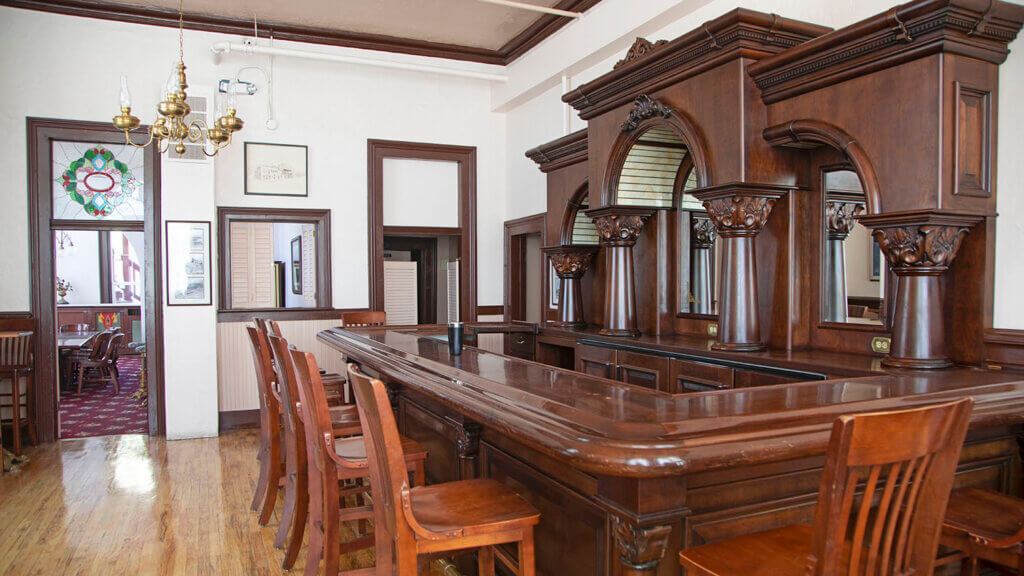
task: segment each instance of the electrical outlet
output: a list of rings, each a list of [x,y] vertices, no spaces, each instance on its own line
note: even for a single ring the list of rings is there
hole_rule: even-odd
[[[891,342],[890,337],[873,337],[870,344],[872,352],[883,354],[887,354],[890,352]]]
[[[713,337],[717,337],[718,333],[718,323],[711,323],[707,325],[707,334]]]

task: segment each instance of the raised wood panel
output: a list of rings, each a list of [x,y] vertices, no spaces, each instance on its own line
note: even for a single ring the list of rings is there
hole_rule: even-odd
[[[955,179],[954,194],[959,195],[987,197],[991,196],[989,169],[990,164],[991,110],[991,95],[989,91],[972,88],[956,82],[955,159]]]
[[[669,365],[669,378],[667,391],[671,393],[684,393],[733,388],[734,371],[732,368],[678,359],[671,359]]]
[[[581,372],[588,375],[614,379],[616,376],[615,371],[616,355],[615,350],[579,344],[576,347],[576,371]]]
[[[428,452],[429,456],[425,465],[425,473],[428,484],[433,484],[460,480],[459,461],[455,448],[455,430],[453,424],[441,417],[403,396],[399,401],[398,426],[402,434],[420,443]]]
[[[745,370],[736,370],[734,378],[734,387],[738,388],[770,385],[803,381],[803,379],[799,378]]]
[[[618,369],[617,373],[618,379],[626,383],[653,389],[666,391],[669,387],[669,358],[627,351],[618,351],[617,356]]]
[[[246,322],[222,322],[217,324],[217,351],[219,412],[259,409],[259,402],[251,349],[245,327],[252,324]],[[317,340],[316,335],[319,331],[340,325],[340,319],[281,321],[280,326],[289,344],[314,353],[320,368],[328,372],[341,374],[345,372],[345,358]]]

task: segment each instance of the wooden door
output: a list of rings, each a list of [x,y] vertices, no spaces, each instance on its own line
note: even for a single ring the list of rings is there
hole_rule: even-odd
[[[668,391],[672,393],[685,393],[733,388],[734,383],[734,369],[705,363],[676,359],[671,359],[670,364],[670,373]]]
[[[576,371],[589,375],[612,379],[616,379],[616,351],[611,349],[581,344],[577,344],[576,349]]]
[[[669,359],[662,357],[634,352],[624,351],[617,351],[617,379],[626,383],[664,391],[668,389],[669,375]]]

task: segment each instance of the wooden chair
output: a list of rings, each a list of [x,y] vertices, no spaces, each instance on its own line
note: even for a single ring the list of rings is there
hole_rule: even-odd
[[[682,550],[679,557],[689,576],[818,575],[822,576],[855,575],[931,576],[934,569],[941,528],[973,402],[972,399],[907,410],[843,416],[834,423],[813,524],[794,525]],[[857,497],[859,483],[863,481],[863,493],[871,497]]]
[[[373,508],[366,505],[365,498],[361,507],[344,508],[344,496],[351,495],[363,496],[367,490],[364,480],[369,474],[366,455],[365,437],[335,439],[328,428],[326,399],[323,393],[317,364],[314,355],[293,349],[291,354],[300,394],[300,409],[308,434],[306,434],[309,496],[311,504],[307,524],[310,535],[305,575],[312,576],[318,573],[319,563],[323,560],[325,574],[337,574],[339,569],[339,555],[343,552],[373,545],[373,540],[360,538],[340,546],[339,525],[342,521],[359,520],[361,524],[373,517]],[[412,473],[414,486],[422,486],[426,483],[424,466],[427,451],[414,440],[399,437],[402,464],[405,479]],[[343,490],[339,488],[338,481],[354,481],[353,486]]]
[[[357,312],[347,312],[342,314],[342,319],[343,327],[374,326],[382,326],[386,324],[386,312],[382,311],[361,311]]]
[[[116,350],[124,339],[125,335],[119,332],[104,332],[99,335],[89,358],[78,361],[78,377],[77,392],[81,393],[83,383],[87,380],[91,382],[99,382],[112,383],[115,395],[119,393],[119,385],[116,373],[113,369],[113,363],[112,358]],[[89,370],[94,370],[97,374],[95,378],[86,378]]]
[[[266,335],[255,327],[247,326],[254,362],[260,401],[259,414],[259,431],[260,445],[257,457],[259,464],[259,477],[251,506],[252,511],[260,510],[259,524],[265,526],[269,521],[276,503],[278,489],[281,485],[283,475],[281,445],[281,410],[280,399],[274,389],[274,377],[269,342]]]
[[[410,488],[402,464],[401,442],[384,383],[362,374],[353,363],[348,368],[349,380],[355,391],[366,443],[374,504],[377,576],[412,576],[417,574],[421,556],[478,547],[478,563],[480,576],[493,576],[495,556],[518,576],[535,575],[533,528],[539,521],[540,514],[535,508],[504,485],[492,479],[474,479]],[[499,544],[518,543],[518,559],[513,559]]]
[[[993,564],[1006,574],[1024,575],[1024,500],[993,491],[975,487],[968,487],[952,491],[943,525],[941,545],[960,551],[965,557],[961,566],[961,576],[978,576],[981,560]]]
[[[321,370],[321,376],[324,383],[329,405],[335,406],[346,403],[347,396],[345,393],[346,381],[344,377],[335,373],[328,374]],[[278,337],[285,338],[278,322],[274,320],[263,318],[253,318],[258,329],[266,335],[271,334],[277,335]],[[360,433],[358,426],[358,415],[353,405],[351,408],[351,416],[354,426],[352,434],[356,434]]]
[[[30,440],[34,446],[37,442],[31,408],[34,401],[33,361],[33,332],[26,332],[0,336],[0,430],[5,424],[12,428],[12,451],[19,457],[22,453],[22,429],[27,427]]]
[[[88,324],[80,323],[82,324],[64,324],[59,327],[59,332],[63,333],[68,332],[88,332],[92,327]]]

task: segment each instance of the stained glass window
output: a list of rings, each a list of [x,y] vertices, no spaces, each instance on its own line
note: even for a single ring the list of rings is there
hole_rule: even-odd
[[[140,221],[144,219],[144,189],[143,182],[144,154],[143,150],[126,145],[99,144],[87,142],[56,141],[52,142],[53,218],[67,220],[131,220]]]

